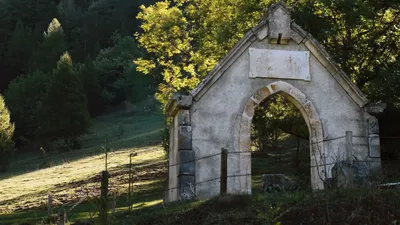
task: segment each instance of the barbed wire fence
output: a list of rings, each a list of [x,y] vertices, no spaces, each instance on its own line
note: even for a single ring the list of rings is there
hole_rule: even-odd
[[[143,191],[143,195],[159,195],[163,199],[164,199],[166,192],[175,191],[184,188],[188,188],[191,190],[191,194],[196,196],[196,186],[218,181],[221,183],[223,179],[228,179],[246,177],[253,175],[250,173],[246,173],[244,174],[236,174],[226,175],[225,177],[221,177],[221,175],[208,179],[200,181],[193,183],[188,183],[168,188],[163,187],[163,188],[155,190]],[[220,152],[216,153],[199,157],[193,160],[189,160],[171,164],[166,167],[170,167],[168,168],[179,166],[190,163],[195,163],[199,161],[210,159],[215,157],[217,158],[221,158],[223,151]],[[326,143],[345,139],[346,135],[330,138],[325,138],[324,140],[313,142],[309,142],[309,149],[313,145],[321,143]],[[82,197],[67,210],[67,212],[71,212],[73,210],[79,205],[89,200],[89,195],[86,197]],[[227,151],[227,154],[249,154],[253,153],[253,151]],[[331,166],[335,164],[335,162],[331,162],[326,163],[314,165],[310,165],[310,168],[315,167],[327,166]],[[380,139],[387,139],[391,140],[398,139],[400,140],[400,135],[399,137],[393,136],[381,136]],[[369,136],[357,135],[353,135],[352,138],[364,138],[368,140]],[[364,162],[377,162],[372,160],[370,161],[362,160],[358,159],[354,159],[355,161]],[[134,199],[129,198],[128,203],[128,207],[132,206],[133,202],[130,202]],[[129,185],[133,187],[131,176],[129,174]],[[283,146],[286,148],[294,148],[298,145],[294,145],[292,146]],[[400,160],[394,159],[390,161],[400,162]],[[129,192],[127,196],[130,196]]]
[[[170,188],[166,188],[153,192],[148,192],[149,194],[153,194],[156,192],[164,193],[170,191],[172,191],[187,187],[191,187],[206,183],[211,182],[219,181],[221,183],[222,179],[251,176],[251,172],[247,174],[238,174],[228,175],[223,178],[219,176],[205,180],[196,182],[192,184],[188,183],[183,186],[178,186]],[[209,159],[215,157],[220,158],[223,153],[221,152],[210,154],[211,155],[202,156],[192,160],[183,161],[178,163],[175,163],[168,165],[169,168],[199,161]],[[314,142],[310,142],[310,145],[335,141],[345,139],[346,135],[332,138],[326,138],[323,140]],[[253,153],[253,151],[228,151],[227,154],[249,154]],[[354,158],[352,161],[357,162],[372,163],[377,161],[375,160],[369,160]],[[326,162],[328,163],[318,164],[309,167],[333,166],[336,162]],[[353,135],[352,138],[364,138],[368,140],[369,136],[357,135]],[[293,148],[298,147],[294,145],[292,146],[284,146],[287,148]],[[191,193],[195,195],[197,193]],[[193,188],[190,189],[193,190]]]

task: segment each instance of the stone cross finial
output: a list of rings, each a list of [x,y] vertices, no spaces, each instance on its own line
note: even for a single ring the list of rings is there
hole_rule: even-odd
[[[275,4],[272,4],[268,11],[268,15],[269,33],[268,38],[269,36],[270,43],[279,44],[287,44],[290,39],[291,22],[290,9],[286,4],[281,1]]]

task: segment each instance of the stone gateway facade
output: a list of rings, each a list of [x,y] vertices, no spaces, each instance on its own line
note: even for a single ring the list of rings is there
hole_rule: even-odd
[[[266,15],[257,26],[250,30],[236,45],[215,67],[190,95],[175,95],[168,105],[168,113],[172,120],[170,132],[168,180],[165,189],[165,201],[170,202],[187,199],[200,198],[208,198],[219,195],[221,191],[232,193],[251,194],[251,175],[250,130],[255,107],[266,98],[277,93],[283,95],[299,109],[308,126],[310,135],[311,185],[313,189],[323,189],[325,181],[332,177],[332,169],[339,156],[345,156],[352,161],[366,161],[371,175],[380,171],[379,127],[373,113],[377,110],[331,59],[329,55],[313,37],[291,21],[290,10],[283,2],[271,6]],[[344,138],[350,130],[352,135],[352,147],[348,148],[348,141]],[[222,174],[223,168],[222,162],[226,162],[226,174]]]

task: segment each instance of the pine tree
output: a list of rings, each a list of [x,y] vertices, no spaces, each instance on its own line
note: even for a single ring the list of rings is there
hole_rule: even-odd
[[[33,48],[33,45],[31,41],[31,31],[27,28],[25,26],[21,20],[19,20],[16,25],[15,29],[8,43],[7,47],[6,58],[9,69],[9,73],[15,76],[19,75],[24,74],[29,70],[27,61],[28,62],[31,57],[32,52]]]
[[[81,78],[84,89],[85,94],[87,98],[88,108],[88,110],[91,116],[97,116],[104,112],[105,108],[101,95],[102,89],[99,83],[95,68],[94,67],[92,60],[88,57],[87,57],[84,65],[79,71],[79,77]]]
[[[39,45],[39,49],[32,59],[33,63],[33,69],[42,71],[46,73],[51,72],[54,68],[59,58],[67,49],[66,45],[65,36],[61,25],[55,17],[51,22],[48,27],[47,32],[44,32],[44,37],[43,42]]]
[[[9,160],[11,156],[12,149],[14,144],[12,139],[14,131],[14,124],[11,123],[10,118],[10,113],[8,109],[5,104],[4,99],[2,95],[0,95],[0,172],[2,172],[6,170],[9,163]]]
[[[41,118],[43,122],[41,133],[45,139],[51,139],[64,138],[65,144],[69,147],[76,143],[76,139],[87,132],[89,125],[89,112],[88,114],[86,99],[84,94],[81,80],[78,75],[73,69],[72,61],[70,56],[68,53],[64,53],[61,57],[57,65],[57,69],[54,70],[52,81],[47,94],[44,98],[42,107],[43,109]]]
[[[8,39],[9,39],[15,24],[12,23],[12,16],[8,5],[9,4],[4,1],[0,1],[0,60],[0,90],[4,89],[6,88],[9,81],[13,79],[13,78],[8,72],[7,64],[6,60],[3,60],[4,55],[5,57],[7,45]]]
[[[14,139],[18,145],[21,141],[32,141],[35,137],[37,133],[37,130],[40,126],[39,114],[40,104],[47,90],[51,76],[50,74],[47,74],[37,71],[23,76],[20,76],[11,81],[5,93],[6,102],[11,114],[11,118],[15,123],[15,132]]]
[[[61,0],[57,6],[58,10],[58,14],[59,20],[62,23],[64,32],[66,37],[66,43],[68,44],[69,52],[72,58],[76,61],[83,61],[85,56],[86,56],[84,43],[81,39],[84,22],[83,18],[84,16],[84,10],[77,7],[74,0]]]

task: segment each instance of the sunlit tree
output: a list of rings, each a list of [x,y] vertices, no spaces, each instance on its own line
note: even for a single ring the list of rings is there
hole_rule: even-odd
[[[52,79],[47,93],[43,100],[41,120],[42,120],[41,134],[42,134],[44,138],[51,139],[63,138],[67,147],[72,147],[76,142],[78,137],[86,133],[89,126],[89,114],[87,108],[87,103],[85,95],[83,91],[81,80],[73,69],[72,60],[68,53],[64,53],[57,64],[57,67],[54,71]]]
[[[54,69],[57,62],[60,57],[67,49],[65,40],[65,36],[61,25],[58,20],[54,18],[49,25],[47,31],[43,33],[44,38],[42,42],[39,46],[37,52],[33,56],[32,60],[33,64],[32,66],[32,70],[39,70],[45,72],[50,72]]]
[[[259,1],[197,0],[189,1],[181,0],[160,2],[147,7],[142,6],[138,18],[142,20],[141,31],[136,35],[140,45],[150,53],[150,57],[135,60],[139,70],[145,73],[160,72],[163,78],[158,90],[157,98],[165,105],[172,93],[180,91],[186,92],[194,88],[199,82],[251,27],[257,24],[270,4],[276,1],[266,0]],[[293,17],[295,21],[321,41],[337,62],[351,77],[354,82],[368,94],[367,90],[365,85],[381,74],[384,69],[395,62],[400,53],[400,30],[397,26],[400,22],[400,11],[397,3],[384,1],[324,0],[304,0],[300,1],[286,1],[293,9]]]
[[[5,103],[4,99],[2,95],[0,95],[0,172],[5,171],[7,168],[11,155],[13,147],[14,144],[12,139],[14,132],[14,125],[10,120],[10,115],[9,111],[6,106]]]

